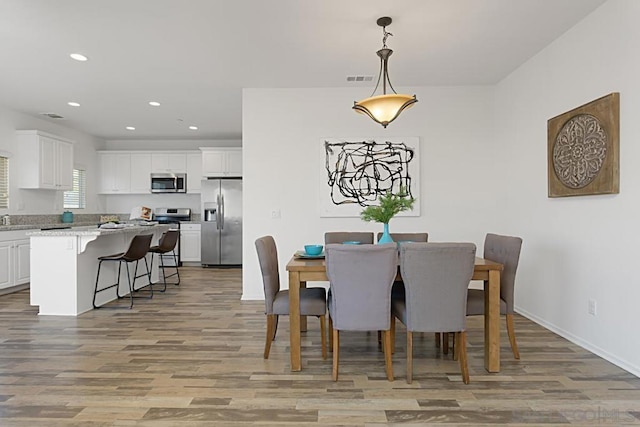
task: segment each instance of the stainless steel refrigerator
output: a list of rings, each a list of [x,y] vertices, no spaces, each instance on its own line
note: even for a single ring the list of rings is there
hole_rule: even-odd
[[[202,181],[201,192],[202,221],[201,232],[201,262],[203,266],[214,265],[242,265],[242,179],[208,179]]]

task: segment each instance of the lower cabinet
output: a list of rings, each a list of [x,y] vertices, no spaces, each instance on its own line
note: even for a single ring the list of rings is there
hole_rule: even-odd
[[[181,261],[186,262],[201,262],[201,228],[200,224],[186,224],[182,223],[180,227],[181,236],[180,239],[180,251]]]
[[[12,242],[0,242],[0,289],[9,287],[13,285],[13,269]]]
[[[0,289],[7,288],[18,285],[29,283],[30,279],[30,242],[28,238],[24,238],[24,232],[7,232],[3,232],[0,236]],[[18,233],[22,238],[16,239],[12,238],[17,236],[10,236],[15,233]]]

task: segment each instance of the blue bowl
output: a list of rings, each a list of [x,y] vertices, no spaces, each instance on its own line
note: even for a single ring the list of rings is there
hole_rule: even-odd
[[[323,245],[305,245],[304,248],[306,254],[310,256],[316,256],[321,254],[323,249]]]
[[[353,245],[358,245],[362,243],[358,241],[345,241],[341,243],[344,243],[342,244]]]

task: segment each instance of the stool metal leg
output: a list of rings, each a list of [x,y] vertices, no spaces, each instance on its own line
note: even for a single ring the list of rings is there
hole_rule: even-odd
[[[93,308],[96,309],[100,307],[96,306],[96,296],[98,292],[98,285],[100,273],[101,265],[102,265],[102,261],[99,261],[98,269],[96,277],[96,281],[94,290],[93,303]]]
[[[100,289],[98,289],[100,275],[102,263],[104,261],[113,261],[111,260],[100,260],[99,262],[94,291],[93,301],[92,304],[95,310],[96,309],[101,307],[96,305],[96,298],[97,294],[101,292],[116,287],[116,295],[118,299],[124,298],[119,292],[120,279],[122,262],[118,261],[118,268],[117,279],[116,283],[110,285]]]
[[[127,276],[129,288],[130,292],[129,291],[130,301],[130,307],[128,308],[132,309],[133,305],[133,286],[131,280],[128,263],[126,263],[125,267],[127,272]],[[134,283],[135,281],[135,271],[137,271],[137,265],[138,261],[136,261],[136,267],[134,271]]]
[[[178,261],[177,256],[175,252],[175,250],[171,250],[174,261],[175,269],[176,269],[175,273],[170,276],[168,277],[170,277],[173,275],[177,275],[178,280],[176,281],[178,282],[173,285],[179,286],[180,284],[180,279]]]
[[[134,292],[137,292],[148,286],[150,293],[149,299],[153,297],[153,283],[151,280],[151,274],[149,265],[145,256],[144,260],[146,272],[139,275],[137,273],[139,260],[136,260],[136,262],[133,279],[132,288]],[[148,280],[148,284],[144,285],[139,288],[135,288],[135,280],[146,276]]]
[[[166,290],[167,284],[166,279],[165,268],[162,254],[158,254],[160,261],[160,270],[162,271],[163,281],[164,286],[161,292],[165,292]]]
[[[165,292],[167,287],[167,279],[174,276],[177,276],[177,282],[173,285],[180,286],[180,278],[178,264],[178,260],[174,250],[172,250],[170,256],[174,259],[174,264],[175,272],[171,274],[167,275],[166,272],[166,268],[172,267],[164,265],[164,253],[156,252],[153,253],[151,259],[151,270],[153,267],[154,254],[158,256],[160,264],[159,269],[162,273],[163,289],[159,292]]]

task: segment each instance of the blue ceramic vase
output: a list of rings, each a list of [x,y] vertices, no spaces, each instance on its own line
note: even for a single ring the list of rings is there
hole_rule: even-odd
[[[383,227],[383,233],[378,241],[378,244],[391,243],[393,243],[393,240],[389,232],[389,224],[384,222]]]

